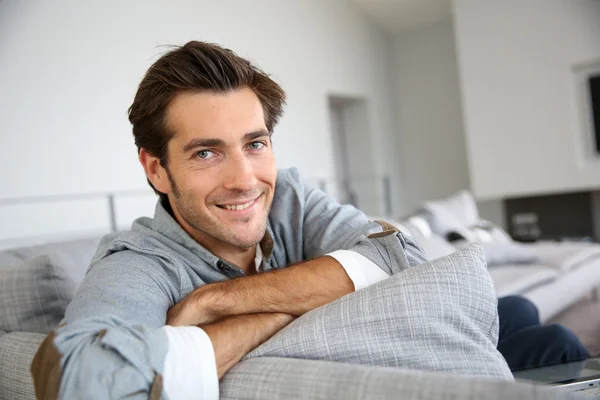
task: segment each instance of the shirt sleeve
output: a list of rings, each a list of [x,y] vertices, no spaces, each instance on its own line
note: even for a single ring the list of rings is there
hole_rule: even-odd
[[[350,250],[339,250],[326,254],[337,260],[345,270],[354,285],[356,291],[364,288],[385,279],[389,277],[389,275],[367,258],[360,254]]]
[[[289,179],[296,180],[292,183],[297,189],[302,211],[302,229],[303,255],[304,259],[311,259],[331,253],[338,250],[348,250],[359,254],[373,263],[387,275],[391,275],[412,267],[427,262],[422,248],[412,238],[405,235],[389,224],[372,221],[360,210],[350,205],[342,205],[320,190],[301,183],[298,173],[290,174]]]
[[[90,269],[73,300],[68,306],[63,323],[45,339],[35,355],[31,368],[37,398],[100,399],[146,399],[151,398],[174,399],[201,398],[218,399],[218,384],[214,351],[206,333],[199,328],[165,326],[167,310],[179,299],[179,282],[171,276],[173,272],[158,260],[124,251],[115,253],[97,263]]]

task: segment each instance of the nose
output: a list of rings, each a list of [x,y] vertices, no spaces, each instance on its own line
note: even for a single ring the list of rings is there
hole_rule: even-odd
[[[248,191],[253,189],[256,187],[257,181],[254,172],[252,163],[243,152],[231,154],[227,161],[224,183],[224,187],[229,190]]]

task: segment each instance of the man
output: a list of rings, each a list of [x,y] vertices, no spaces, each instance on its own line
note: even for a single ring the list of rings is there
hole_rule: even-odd
[[[425,261],[418,245],[386,224],[370,223],[364,214],[350,206],[341,206],[320,191],[303,186],[295,170],[277,172],[270,138],[283,110],[285,93],[273,80],[246,60],[219,46],[198,42],[191,42],[162,56],[144,76],[129,112],[140,160],[150,184],[160,197],[154,217],[137,219],[130,231],[104,237],[81,286],[68,308],[62,325],[45,339],[31,365],[38,398],[157,398],[163,394],[172,399],[218,398],[218,380],[246,354],[297,317],[335,299]],[[390,260],[401,260],[402,265],[391,265]]]
[[[31,367],[38,398],[154,398],[163,395],[176,399],[218,397],[218,380],[245,355],[298,316],[400,270],[424,262],[422,251],[414,242],[386,224],[370,223],[363,213],[350,206],[341,206],[320,191],[303,186],[295,170],[277,172],[272,150],[271,134],[282,113],[285,95],[282,89],[263,72],[231,51],[203,42],[191,42],[164,55],[150,68],[140,84],[129,114],[140,159],[150,184],[160,197],[153,219],[141,218],[133,224],[131,231],[104,237],[83,283],[68,308],[62,325],[41,344]],[[390,265],[392,258],[405,265]]]

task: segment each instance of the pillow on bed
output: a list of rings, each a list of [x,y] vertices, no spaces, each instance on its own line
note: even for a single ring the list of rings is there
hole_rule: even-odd
[[[480,232],[478,236],[480,242],[488,242],[493,243],[504,244],[513,243],[513,241],[509,234],[506,231],[495,224],[485,219],[481,219],[473,229],[476,229]],[[481,240],[484,236],[487,240]]]
[[[444,237],[450,240],[449,235],[456,235],[467,240],[472,241],[476,240],[476,235],[468,229],[467,225],[462,224],[459,219],[443,208],[434,204],[426,204],[422,210],[422,212],[433,232],[440,236]]]
[[[434,233],[444,237],[450,232],[456,232],[468,240],[474,240],[475,236],[470,231],[468,227],[476,225],[480,219],[478,209],[475,200],[470,192],[464,190],[454,195],[443,199],[426,202],[423,207],[423,213],[426,217]]]
[[[21,264],[9,269],[0,269],[0,329],[7,332],[20,331],[48,333],[58,325],[64,316],[65,311],[84,276],[87,265],[73,265],[52,254],[43,254],[30,259]]]
[[[496,349],[498,329],[497,301],[492,282],[487,272],[481,244],[474,244],[466,250],[405,270],[371,286],[345,296],[300,317],[249,354],[247,358],[271,356],[322,360],[436,371],[447,371],[465,374],[511,379],[512,375],[503,357]]]

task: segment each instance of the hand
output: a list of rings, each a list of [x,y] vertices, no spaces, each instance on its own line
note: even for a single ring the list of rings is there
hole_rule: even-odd
[[[212,283],[200,287],[191,292],[188,296],[175,305],[168,311],[166,324],[173,326],[198,326],[214,322],[227,316],[219,311],[219,298],[223,298],[222,293],[223,289],[221,283]]]

